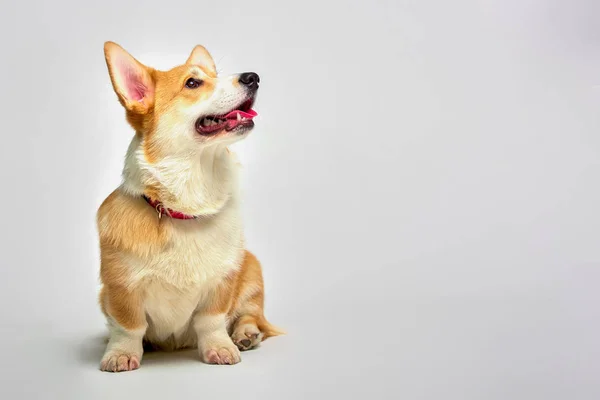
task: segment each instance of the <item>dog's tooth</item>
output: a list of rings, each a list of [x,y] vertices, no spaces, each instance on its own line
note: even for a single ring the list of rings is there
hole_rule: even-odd
[[[243,120],[242,119],[241,115],[239,112],[237,115],[237,121]]]

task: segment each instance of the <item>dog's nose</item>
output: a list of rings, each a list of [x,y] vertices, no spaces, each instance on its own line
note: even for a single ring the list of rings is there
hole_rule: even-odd
[[[239,77],[239,82],[249,88],[254,89],[258,88],[258,84],[260,81],[259,75],[253,72],[245,72],[247,73],[242,73]]]

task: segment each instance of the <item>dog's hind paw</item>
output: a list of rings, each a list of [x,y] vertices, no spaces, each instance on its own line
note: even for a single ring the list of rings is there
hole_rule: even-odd
[[[248,323],[246,324],[242,324],[236,327],[231,337],[233,341],[236,345],[241,351],[248,350],[254,348],[260,344],[263,338],[263,334],[254,323]]]

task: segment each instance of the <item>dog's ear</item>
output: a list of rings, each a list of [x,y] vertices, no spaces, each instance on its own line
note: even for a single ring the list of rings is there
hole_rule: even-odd
[[[154,82],[151,69],[143,65],[117,44],[112,42],[106,42],[104,46],[105,57],[113,87],[121,103],[126,109],[135,113],[144,114],[152,107],[154,100]]]
[[[193,65],[197,65],[204,68],[215,75],[216,75],[216,67],[213,59],[209,52],[201,45],[197,45],[193,50],[186,62],[186,64]]]

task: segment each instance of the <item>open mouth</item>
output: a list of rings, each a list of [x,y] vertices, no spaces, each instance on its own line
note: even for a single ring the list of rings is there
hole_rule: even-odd
[[[243,130],[252,128],[254,125],[253,118],[258,115],[252,108],[255,99],[252,97],[243,102],[243,103],[224,115],[211,115],[202,117],[197,120],[195,126],[197,132],[203,135],[211,135],[224,129],[229,132],[235,130]]]

